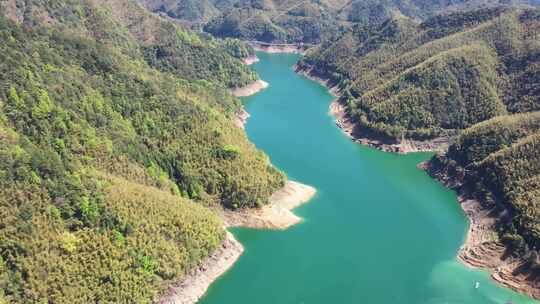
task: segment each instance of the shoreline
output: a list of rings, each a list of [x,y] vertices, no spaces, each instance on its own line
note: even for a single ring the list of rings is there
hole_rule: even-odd
[[[422,152],[441,152],[446,150],[449,145],[450,139],[446,137],[438,137],[428,141],[420,141],[409,139],[402,139],[401,141],[391,142],[378,136],[372,136],[366,135],[369,131],[360,129],[346,111],[345,105],[340,100],[340,93],[337,85],[333,85],[330,79],[326,79],[314,74],[311,70],[303,70],[296,66],[294,67],[295,72],[326,87],[335,98],[331,103],[329,107],[329,114],[333,116],[336,120],[336,126],[349,138],[354,142],[360,144],[376,148],[382,151],[402,154]]]
[[[261,79],[254,81],[254,82],[243,87],[231,89],[230,91],[233,96],[237,97],[247,97],[255,94],[263,90],[269,86],[269,84],[262,80]]]
[[[245,126],[250,116],[250,115],[245,109],[243,105],[242,106],[241,105],[237,111],[236,111],[234,119],[234,124],[239,128],[243,130],[245,130]]]
[[[258,57],[254,54],[252,55],[251,55],[242,59],[242,63],[249,66],[260,61]]]
[[[244,251],[244,247],[238,242],[230,232],[226,231],[226,236],[220,247],[203,260],[192,272],[188,274],[178,282],[168,288],[164,295],[155,303],[164,304],[193,304],[198,302],[206,292],[209,286],[217,279],[231,268],[236,262]]]
[[[487,271],[492,279],[500,285],[540,301],[540,286],[535,286],[533,281],[528,280],[528,274],[519,271],[525,262],[524,260],[505,255],[506,247],[499,240],[496,229],[496,222],[499,215],[495,210],[485,208],[481,202],[471,197],[470,193],[463,189],[461,182],[448,174],[430,166],[426,161],[418,166],[423,169],[433,178],[438,181],[447,188],[455,190],[458,194],[457,201],[468,219],[469,227],[464,241],[459,250],[457,258],[460,262],[469,267],[475,269],[481,269]]]
[[[469,267],[477,269],[483,269],[489,272],[491,278],[499,284],[505,287],[526,295],[536,300],[540,300],[540,286],[532,286],[533,282],[528,280],[526,274],[519,273],[520,268],[524,262],[519,259],[510,257],[503,259],[505,255],[505,246],[497,240],[495,227],[496,217],[491,216],[492,211],[483,207],[479,201],[460,195],[458,201],[469,221],[469,227],[465,242],[460,248],[457,259]]]
[[[233,227],[241,227],[261,229],[282,230],[286,229],[293,225],[300,223],[302,219],[293,213],[292,209],[306,203],[313,198],[316,192],[316,188],[292,181],[287,181],[285,186],[272,194],[267,205],[259,209],[251,209],[238,211],[222,210],[220,215],[224,223],[224,228]],[[236,240],[232,234],[226,230],[226,237],[220,246],[200,263],[196,268],[179,281],[170,286],[159,298],[155,303],[164,304],[195,304],[204,296],[211,284],[229,270],[236,262],[245,250],[242,244]]]
[[[336,124],[343,132],[348,137],[354,142],[375,148],[385,152],[389,152],[403,154],[422,152],[443,152],[449,147],[449,138],[444,137],[440,137],[427,141],[420,141],[409,139],[403,139],[400,141],[392,143],[374,136],[366,136],[362,130],[355,124],[346,112],[345,106],[337,100],[335,100],[331,103],[329,113],[336,118]]]
[[[244,227],[258,229],[264,229],[283,230],[301,222],[303,219],[293,213],[292,210],[310,201],[316,195],[316,188],[293,181],[287,181],[286,185],[282,188],[274,193],[269,199],[269,203],[261,208],[257,209],[248,209],[237,211],[223,210],[222,215],[227,227]]]
[[[310,46],[306,46],[297,44],[279,44],[267,43],[255,41],[246,41],[246,43],[250,45],[255,51],[259,51],[269,53],[289,53],[304,54]]]

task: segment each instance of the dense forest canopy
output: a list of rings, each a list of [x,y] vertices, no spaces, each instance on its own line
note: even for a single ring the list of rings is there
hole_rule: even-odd
[[[363,24],[379,24],[394,16],[406,16],[415,20],[423,20],[436,14],[480,8],[503,6],[535,5],[534,0],[460,0],[444,1],[422,0],[242,0],[137,0],[152,11],[160,12],[185,23],[191,24],[219,37],[234,37],[246,40],[256,40],[266,42],[315,44],[332,37],[358,23]]]
[[[421,23],[402,16],[392,18],[379,25],[373,26],[358,25],[334,40],[327,41],[310,51],[299,63],[299,68],[332,80],[344,93],[342,98],[350,114],[357,123],[386,138],[399,139],[403,136],[421,139],[450,134],[487,119],[504,114],[539,110],[540,41],[539,36],[540,10],[519,10],[500,7],[435,16]]]
[[[0,303],[59,303],[122,302],[128,299],[137,303],[148,303],[170,282],[183,276],[220,244],[224,237],[223,223],[211,209],[218,206],[234,209],[264,205],[271,194],[283,185],[284,177],[232,122],[240,103],[228,92],[228,87],[241,86],[256,79],[256,75],[243,65],[238,58],[250,51],[241,43],[231,40],[223,41],[191,32],[156,16],[129,1],[105,1],[1,1],[0,28]]]
[[[540,246],[540,112],[529,113],[500,116],[473,126],[463,131],[450,147],[447,154],[435,157],[430,162],[432,174],[442,174],[450,176],[457,180],[458,188],[470,193],[482,202],[486,208],[494,209],[501,214],[498,221],[500,239],[504,242],[513,254],[525,258],[536,275],[540,277],[540,261],[538,257],[538,250]]]

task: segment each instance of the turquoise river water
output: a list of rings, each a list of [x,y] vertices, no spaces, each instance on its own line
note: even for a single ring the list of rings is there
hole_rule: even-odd
[[[289,178],[316,187],[318,192],[315,198],[294,211],[306,221],[285,231],[238,229],[231,230],[246,250],[234,267],[210,286],[207,295],[199,302],[205,304],[314,304],[327,303],[406,304],[463,303],[477,304],[488,303],[535,303],[534,301],[495,284],[486,272],[470,269],[457,261],[456,256],[467,230],[467,220],[457,202],[455,193],[446,189],[422,171],[416,168],[417,164],[429,158],[429,153],[402,155],[382,152],[353,143],[335,125],[335,119],[328,114],[329,105],[333,98],[323,86],[294,73],[293,67],[299,55],[259,53],[260,61],[253,67],[270,86],[260,93],[245,99],[246,109],[251,115],[246,130],[250,140],[269,155],[273,163],[287,174]],[[476,290],[474,282],[480,282],[480,287]]]

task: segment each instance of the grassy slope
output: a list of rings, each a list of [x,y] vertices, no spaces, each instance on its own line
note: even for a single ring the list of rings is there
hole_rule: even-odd
[[[269,195],[283,184],[284,176],[271,166],[266,156],[255,148],[231,121],[239,104],[226,90],[229,85],[239,85],[253,77],[221,42],[192,34],[122,1],[36,1],[17,8],[3,6],[0,24],[0,302],[29,303],[48,301],[56,303],[121,302],[128,300],[139,303],[149,302],[167,283],[182,276],[220,243],[224,235],[221,220],[205,206],[222,205],[231,208],[253,207],[265,203]],[[163,58],[171,66],[165,67],[150,60],[146,53],[147,48],[162,44],[164,40],[171,42],[171,58],[178,58],[187,53],[197,57],[190,68]],[[208,74],[192,72],[208,70]]]

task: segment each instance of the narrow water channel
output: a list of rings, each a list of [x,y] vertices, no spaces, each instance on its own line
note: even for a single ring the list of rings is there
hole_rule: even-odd
[[[334,119],[328,115],[328,108],[333,97],[320,85],[294,73],[292,67],[298,59],[297,55],[259,53],[261,61],[253,66],[270,86],[265,91],[245,99],[246,107],[251,116],[246,129],[250,140],[269,155],[273,163],[293,179],[318,188],[318,195],[310,202],[294,211],[306,221],[285,231],[266,231],[246,229],[232,229],[233,233],[245,247],[246,251],[232,269],[214,283],[200,303],[207,304],[274,304],[365,303],[369,304],[470,303],[534,303],[534,301],[495,284],[485,272],[470,269],[456,261],[456,255],[467,231],[467,221],[456,200],[456,195],[433,180],[424,172],[415,167],[418,163],[429,158],[429,153],[399,155],[382,152],[356,144],[347,139],[335,125]],[[475,289],[475,281],[480,283],[479,289]]]

